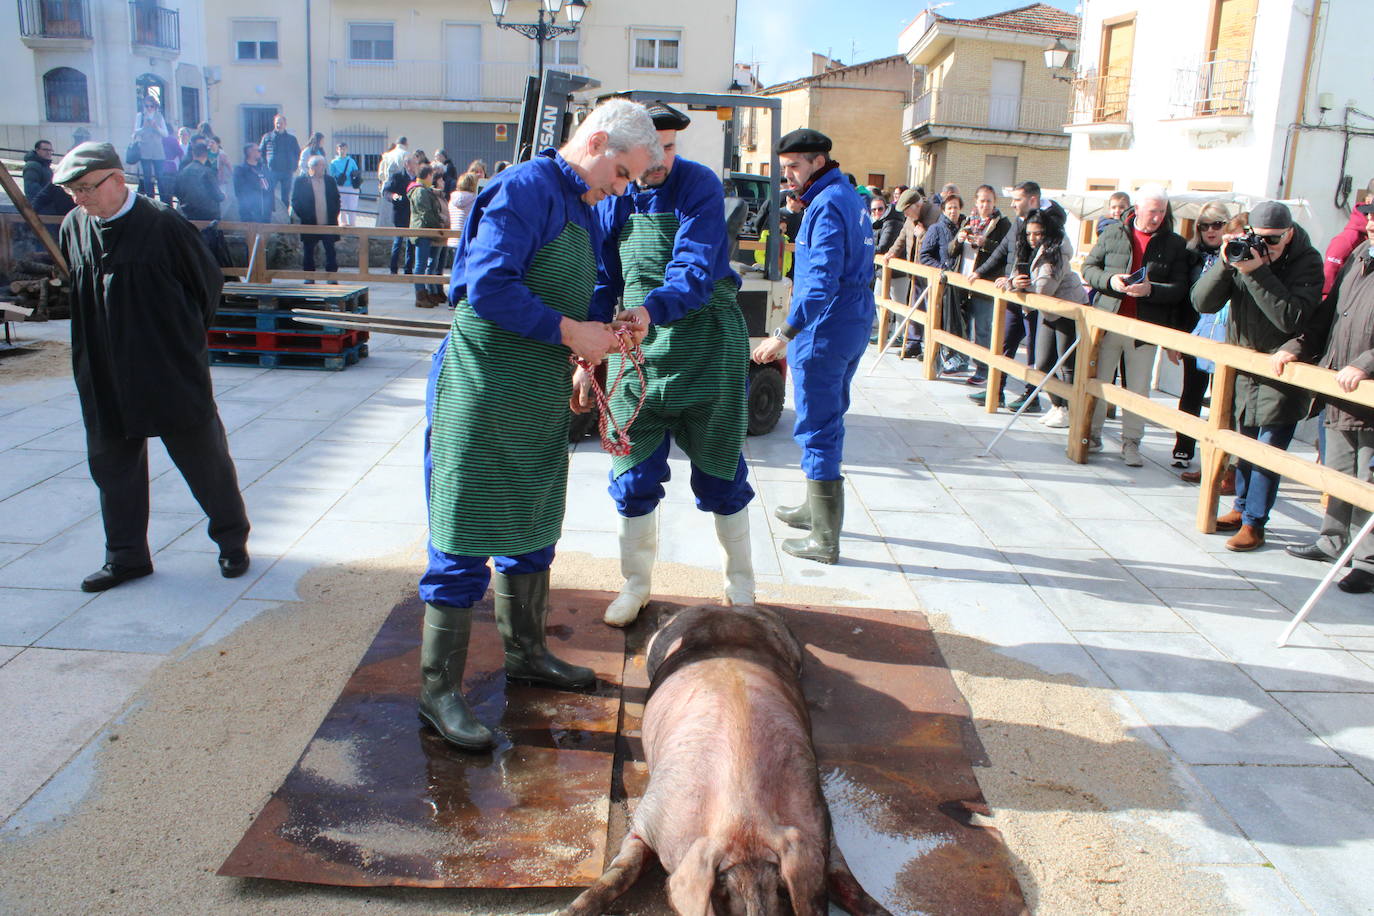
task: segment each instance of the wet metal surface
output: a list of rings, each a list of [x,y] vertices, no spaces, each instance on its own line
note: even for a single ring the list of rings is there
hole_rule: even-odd
[[[488,600],[476,609],[464,690],[478,717],[498,732],[498,747],[487,754],[466,754],[446,744],[417,718],[419,636],[423,607],[417,597],[396,606],[297,764],[222,867],[219,874],[354,886],[535,887],[586,885],[600,874],[605,858],[606,823],[623,653],[623,635],[599,623],[607,597],[599,592],[555,592],[550,616],[549,647],[567,661],[594,667],[601,682],[593,693],[574,693],[507,683],[502,670],[503,654]]]
[[[305,753],[222,868],[220,874],[333,884],[480,887],[586,886],[617,851],[649,776],[641,758],[640,727],[648,684],[643,648],[662,615],[695,602],[689,599],[654,601],[624,635],[599,623],[609,592],[554,592],[550,644],[564,658],[595,667],[602,682],[594,695],[505,686],[499,641],[487,605],[479,606],[465,688],[480,718],[499,727],[505,739],[493,754],[466,756],[441,742],[416,719],[420,604],[415,598],[394,610]],[[998,832],[982,825],[986,807],[972,768],[987,761],[965,705],[922,614],[797,606],[780,609],[806,652],[803,675],[824,790],[840,847],[860,883],[896,914],[1021,914],[1026,906]],[[662,870],[655,865],[610,911],[628,914],[667,914]]]

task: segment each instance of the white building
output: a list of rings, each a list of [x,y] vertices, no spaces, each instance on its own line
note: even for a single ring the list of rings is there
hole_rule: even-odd
[[[0,148],[28,151],[38,139],[49,139],[60,153],[83,139],[110,140],[122,154],[131,137],[135,116],[144,95],[153,95],[162,103],[173,126],[194,126],[206,116],[205,29],[202,0],[176,0],[175,4],[148,0],[19,0],[0,16],[0,59],[5,61],[7,89],[0,111]]]
[[[1174,192],[1233,192],[1261,197],[1306,199],[1311,212],[1301,217],[1319,250],[1345,224],[1358,192],[1374,175],[1374,117],[1374,85],[1369,77],[1368,48],[1371,0],[1085,0],[1072,115],[1068,191],[1131,190],[1147,182],[1161,182]],[[1092,231],[1085,226],[1079,241],[1090,241]],[[1348,135],[1346,126],[1364,134]]]

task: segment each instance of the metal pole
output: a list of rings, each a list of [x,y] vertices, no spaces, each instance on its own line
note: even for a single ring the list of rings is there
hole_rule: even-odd
[[[927,286],[911,306],[905,318],[898,322],[896,329],[886,342],[882,344],[867,375],[871,375],[876,368],[878,363],[882,356],[895,340],[902,334],[907,323],[910,322],[929,292],[929,286]],[[909,279],[914,279],[914,275],[908,275]]]
[[[1351,559],[1356,549],[1364,538],[1374,529],[1374,513],[1369,518],[1341,555],[1333,564],[1312,594],[1301,608],[1293,620],[1276,642],[1276,647],[1286,647],[1294,632],[1307,616],[1338,574]]]
[[[306,122],[308,130],[313,133],[315,128],[313,120],[313,79],[312,36],[311,0],[305,0],[305,28],[306,80]]]
[[[1066,360],[1075,350],[1081,338],[1076,338],[1058,359],[1042,381],[1031,392],[1023,398],[1021,407],[1017,409],[1005,426],[989,444],[983,452],[976,457],[990,457],[993,449],[1000,440],[1011,428],[1030,404],[1036,400],[1047,382],[1061,367]],[[991,398],[992,394],[989,390],[986,396]]]

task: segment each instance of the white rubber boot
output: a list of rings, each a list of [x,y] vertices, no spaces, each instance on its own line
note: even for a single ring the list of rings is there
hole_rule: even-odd
[[[619,517],[619,538],[622,575],[626,578],[619,595],[609,604],[603,619],[610,626],[623,627],[633,623],[650,598],[652,573],[657,551],[657,527],[658,515],[656,509],[645,515],[631,518]]]
[[[749,606],[755,604],[755,581],[752,563],[748,506],[730,515],[714,514],[715,527],[721,549],[724,578],[724,595],[726,603],[732,606]]]

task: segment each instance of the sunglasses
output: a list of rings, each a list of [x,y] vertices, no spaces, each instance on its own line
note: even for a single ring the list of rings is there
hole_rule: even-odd
[[[1273,246],[1282,242],[1284,238],[1284,234],[1282,231],[1276,234],[1263,234],[1255,233],[1256,237],[1268,245]],[[1250,231],[1254,232],[1253,227]]]
[[[1214,221],[1212,222],[1201,222],[1197,223],[1198,229],[1201,231],[1213,231],[1222,229],[1226,225],[1226,221]]]

